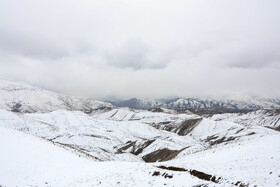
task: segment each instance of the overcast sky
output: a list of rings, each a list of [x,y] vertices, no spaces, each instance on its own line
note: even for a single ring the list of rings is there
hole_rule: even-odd
[[[218,96],[236,94],[251,94],[269,97],[274,96],[280,96],[280,0],[127,0],[4,0],[0,0],[0,79],[23,81],[63,93],[101,98],[109,96],[153,98],[175,96]]]

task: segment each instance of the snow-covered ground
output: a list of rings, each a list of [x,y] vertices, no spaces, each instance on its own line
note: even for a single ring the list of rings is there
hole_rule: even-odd
[[[127,108],[114,108],[110,104],[89,99],[66,96],[19,83],[0,81],[0,186],[142,186],[204,186],[230,186],[234,185],[241,186],[279,186],[280,176],[280,117],[279,110],[266,111],[262,110],[239,114],[217,114],[210,117],[199,116],[189,112],[181,113],[168,109],[157,109],[152,111],[138,110]]]
[[[186,172],[180,172],[168,171],[168,175],[173,175],[173,178],[166,178],[162,176],[152,176],[153,172],[160,170],[151,164],[126,162],[94,162],[89,159],[83,158],[57,147],[50,143],[20,132],[4,128],[0,128],[0,147],[1,151],[0,158],[0,185],[7,186],[162,186],[166,185],[171,186],[192,186],[198,184],[210,184],[210,182],[201,180],[193,176]]]
[[[161,186],[165,184],[177,186],[191,186],[199,184],[218,185],[231,185],[239,182],[243,184],[251,184],[261,186],[275,186],[279,185],[280,153],[280,132],[265,127],[254,125],[248,127],[233,122],[220,120],[202,119],[187,135],[181,136],[176,133],[158,129],[148,124],[150,118],[154,123],[162,121],[156,119],[169,114],[161,114],[157,113],[152,117],[153,113],[141,113],[141,119],[135,121],[126,120],[98,119],[82,112],[62,111],[40,114],[29,114],[15,113],[0,109],[0,140],[2,153],[0,157],[0,166],[2,170],[0,174],[1,185],[12,186],[16,185],[25,186],[29,184],[41,186],[81,186],[96,185],[113,186],[117,185],[124,186],[150,185]],[[143,157],[163,149],[176,150],[167,156],[169,161],[150,164],[144,163]],[[190,174],[190,170],[197,170],[221,179],[218,184],[200,179]],[[160,165],[182,167],[188,171],[183,172],[160,169],[156,167]],[[32,137],[17,131],[22,131],[39,137]],[[155,171],[160,171],[160,176],[152,176]],[[161,176],[165,173],[169,174],[172,178]],[[95,162],[110,160],[112,162]],[[127,109],[128,115],[132,112]],[[17,180],[12,180],[13,176]],[[126,112],[123,108],[122,113]]]
[[[0,156],[0,185],[7,186],[108,186],[191,186],[204,184],[210,186],[231,186],[239,182],[243,184],[250,184],[250,186],[278,186],[280,179],[279,173],[280,171],[280,135],[266,136],[259,139],[207,150],[166,162],[153,164],[143,163],[121,162],[95,162],[90,159],[80,157],[50,143],[14,130],[7,129],[0,127],[0,149],[2,150]],[[183,168],[187,170],[196,170],[221,178],[219,184],[203,180],[191,175],[188,171],[183,172],[160,169],[156,167],[161,165],[177,167]],[[173,178],[165,178],[162,174],[166,173]],[[152,176],[156,172],[160,172],[160,176]]]
[[[49,113],[39,114],[23,114],[0,110],[0,126],[11,128],[31,134],[43,138],[61,146],[71,149],[81,154],[90,156],[96,160],[100,161],[117,160],[136,161],[140,162],[143,161],[141,157],[149,153],[162,148],[167,148],[175,150],[181,149],[188,146],[192,146],[193,149],[202,149],[203,147],[192,138],[178,135],[164,130],[157,129],[147,124],[136,121],[122,121],[104,120],[96,119],[82,112],[62,111],[57,111]],[[141,145],[148,141],[153,141],[148,147],[143,146],[143,151],[136,156],[130,153],[132,147],[125,149],[123,154],[116,154],[119,148],[123,147],[129,142],[135,142],[134,149],[141,148]]]
[[[257,139],[253,139],[239,142],[235,144],[230,144],[214,148],[189,155],[179,155],[177,159],[164,163],[167,167],[169,165],[187,168],[192,168],[224,178],[228,181],[241,181],[246,184],[261,186],[280,186],[280,137],[278,133],[277,135],[268,136],[264,136]]]
[[[241,124],[247,126],[251,126],[256,125],[271,128],[280,131],[280,111],[279,109],[277,110],[273,110],[269,111],[261,110],[251,112],[244,114],[237,113],[225,114],[217,114],[213,115],[210,119],[217,121],[222,121],[220,120],[226,121],[230,121]]]

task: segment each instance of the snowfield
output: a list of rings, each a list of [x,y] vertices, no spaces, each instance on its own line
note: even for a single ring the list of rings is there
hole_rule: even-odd
[[[181,172],[169,172],[170,175],[174,175],[172,179],[168,178],[152,176],[153,172],[158,170],[160,170],[151,164],[146,164],[127,162],[93,162],[92,160],[80,157],[50,143],[28,135],[10,129],[0,128],[0,147],[2,151],[0,157],[0,184],[4,186],[161,186],[165,185],[172,186],[190,186],[198,184],[207,184],[209,183],[192,176],[190,174]]]
[[[0,147],[2,151],[0,157],[0,184],[4,186],[100,186],[162,186],[166,185],[171,186],[192,186],[202,184],[210,186],[230,186],[234,183],[241,182],[244,184],[263,186],[278,186],[280,178],[279,174],[280,170],[280,158],[279,154],[280,150],[280,139],[279,135],[269,136],[263,137],[256,141],[245,142],[232,146],[232,145],[200,152],[183,158],[161,163],[154,164],[125,162],[95,162],[90,159],[80,157],[50,143],[20,132],[4,128],[0,128]],[[160,169],[155,167],[160,165],[182,167],[186,169],[195,169],[210,174],[221,177],[222,179],[219,184],[203,180],[193,176],[187,172],[183,172]],[[166,178],[162,176],[152,176],[157,171],[164,173],[168,173],[173,178]]]
[[[260,110],[247,113],[221,114],[216,114],[212,116],[197,115],[190,112],[179,113],[175,110],[160,108],[150,111],[125,108],[115,108],[110,104],[89,99],[66,96],[23,84],[4,81],[0,81],[0,186],[134,186],[275,186],[279,186],[280,180],[280,117],[279,110]]]

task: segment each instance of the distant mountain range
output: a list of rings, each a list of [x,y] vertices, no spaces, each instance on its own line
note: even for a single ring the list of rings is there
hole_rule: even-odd
[[[253,97],[248,97],[240,99],[212,99],[190,98],[185,98],[163,99],[148,100],[133,98],[125,100],[106,101],[117,107],[127,107],[137,109],[144,109],[146,110],[158,108],[165,108],[177,110],[219,110],[236,111],[245,110],[252,111],[250,110],[269,109],[267,110],[276,109],[280,109],[280,99],[269,99]]]
[[[26,112],[30,113],[39,112],[43,113],[58,110],[82,111],[86,113],[90,113],[96,110],[107,108],[122,107],[128,107],[134,109],[139,109],[148,110],[160,108],[164,108],[182,111],[189,110],[196,113],[216,113],[248,111],[260,110],[261,109],[267,110],[280,109],[280,99],[276,98],[267,99],[267,98],[252,97],[248,96],[239,98],[229,99],[214,99],[192,98],[153,99],[143,99],[133,98],[125,100],[109,100],[105,102],[100,101],[90,98],[77,97],[69,96],[49,91],[23,83],[0,80],[0,109],[3,109],[16,112]]]

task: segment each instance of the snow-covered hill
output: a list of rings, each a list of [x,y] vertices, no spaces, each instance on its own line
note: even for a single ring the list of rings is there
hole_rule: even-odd
[[[222,121],[220,120],[226,121],[230,121],[247,126],[257,125],[270,128],[275,130],[280,131],[280,110],[273,110],[269,111],[261,110],[257,110],[259,111],[255,111],[248,113],[242,114],[238,113],[232,114],[217,114],[212,116],[211,119],[217,121]]]
[[[128,107],[136,109],[153,109],[162,107],[172,109],[178,110],[195,109],[205,109],[225,111],[234,111],[249,110],[272,109],[280,109],[280,99],[268,99],[252,97],[248,96],[245,98],[219,99],[211,99],[191,98],[187,98],[165,99],[154,99],[156,100],[150,99],[151,100],[132,98],[133,99],[114,101],[108,101],[115,106],[120,107]]]
[[[258,138],[262,136],[280,134],[277,131],[256,125],[248,126],[226,121],[216,121],[204,118],[191,114],[171,114],[141,111],[133,111],[129,109],[114,109],[110,111],[96,114],[91,116],[82,112],[62,111],[56,111],[49,113],[39,114],[35,113],[29,114],[15,113],[4,110],[0,110],[0,126],[11,128],[31,134],[40,137],[81,155],[89,157],[97,161],[122,161],[151,162],[175,159],[178,153],[191,154],[195,152],[208,149],[217,146],[222,146],[228,143],[235,143],[240,141]]]
[[[279,185],[280,161],[280,153],[279,110],[260,110],[248,113],[222,114],[216,114],[211,117],[192,113],[188,111],[180,112],[171,109],[159,108],[150,111],[127,108],[115,108],[110,104],[89,99],[66,96],[20,83],[0,81],[0,186],[111,186],[192,186],[196,185],[205,186],[248,186],[275,186]]]
[[[85,111],[83,112],[89,113],[97,109],[108,107],[112,107],[112,105],[108,103],[98,101],[88,98],[83,98],[68,96],[49,91],[34,87],[27,84],[7,81],[0,80],[0,109],[10,110],[16,112],[26,112],[30,113],[37,112],[44,112],[42,113],[58,110]]]
[[[122,162],[94,162],[90,159],[80,157],[50,143],[20,132],[0,127],[0,149],[2,150],[0,156],[0,185],[3,186],[210,186],[279,186],[280,158],[280,136],[278,135],[260,137],[260,138],[214,148],[188,155],[184,155],[180,154],[180,159],[154,164],[144,163]]]
[[[0,185],[9,187],[12,186],[140,186],[162,186],[166,185],[171,186],[192,186],[198,184],[211,184],[211,182],[202,180],[187,173],[173,172],[166,172],[173,178],[166,178],[163,176],[153,176],[153,172],[159,169],[150,164],[126,162],[93,162],[92,160],[80,157],[64,150],[48,142],[43,141],[39,139],[19,132],[8,129],[0,128],[0,147],[1,151],[0,158]]]

